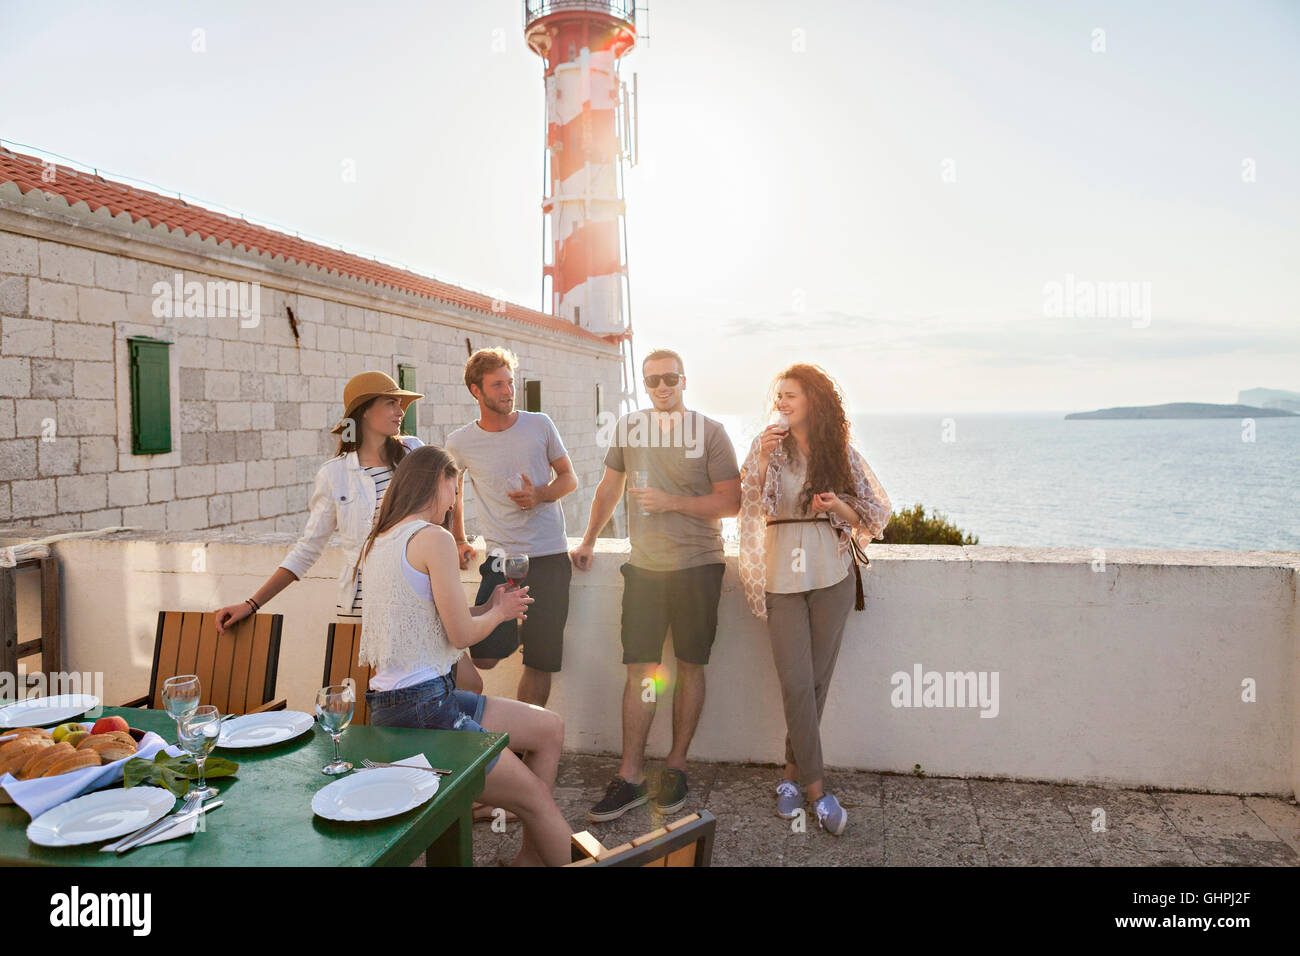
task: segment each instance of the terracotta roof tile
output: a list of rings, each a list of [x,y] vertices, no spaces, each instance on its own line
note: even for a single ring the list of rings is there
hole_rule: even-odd
[[[618,340],[618,336],[600,336],[553,316],[512,303],[503,303],[504,313],[493,312],[491,297],[392,266],[324,246],[192,204],[57,164],[54,183],[43,182],[44,161],[0,147],[0,185],[12,181],[24,195],[34,189],[64,197],[70,205],[84,201],[92,212],[105,207],[114,216],[126,211],[134,223],[143,220],[152,226],[165,225],[205,240],[210,237],[255,252],[281,256],[286,260],[312,266],[492,315],[505,317],[540,328],[607,345]]]

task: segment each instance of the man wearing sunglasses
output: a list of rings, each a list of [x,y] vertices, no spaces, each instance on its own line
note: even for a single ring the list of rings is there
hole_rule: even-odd
[[[620,769],[601,800],[587,814],[592,822],[609,821],[650,800],[644,772],[644,752],[659,696],[667,687],[660,676],[664,638],[671,626],[677,669],[672,708],[672,745],[656,794],[656,807],[664,814],[678,811],[687,800],[686,757],[705,700],[705,672],[715,635],[724,564],[720,519],[738,514],[741,499],[739,469],[734,449],[721,424],[684,407],[682,395],[686,384],[682,359],[675,352],[661,348],[644,357],[642,375],[654,408],[635,412],[621,418],[606,453],[604,474],[596,490],[583,543],[569,553],[579,571],[591,568],[595,539],[614,513],[630,474],[638,479],[628,488],[631,559],[623,565],[622,642],[627,675],[622,702],[623,748]]]

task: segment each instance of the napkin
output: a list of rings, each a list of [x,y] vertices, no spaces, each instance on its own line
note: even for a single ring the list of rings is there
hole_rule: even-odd
[[[50,809],[76,797],[121,780],[125,763],[134,757],[151,758],[167,744],[158,734],[148,731],[138,745],[136,755],[97,767],[89,767],[52,777],[21,781],[8,772],[0,776],[0,788],[33,819]],[[88,731],[92,726],[88,723],[83,723]]]
[[[195,833],[198,829],[203,818],[202,814],[186,820],[180,821],[165,827],[149,839],[142,842],[140,846],[151,845]],[[166,753],[171,756],[180,756],[185,752],[176,745],[171,745],[164,748]]]
[[[384,761],[398,765],[431,769],[431,765],[428,759],[422,752],[414,756],[395,761]]]

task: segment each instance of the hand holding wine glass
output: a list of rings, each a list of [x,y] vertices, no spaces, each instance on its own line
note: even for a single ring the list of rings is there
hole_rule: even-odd
[[[513,553],[507,555],[503,562],[503,572],[510,586],[509,590],[518,589],[523,580],[527,577],[529,569],[529,557],[525,554]],[[517,620],[517,628],[522,628],[523,617],[519,616]]]

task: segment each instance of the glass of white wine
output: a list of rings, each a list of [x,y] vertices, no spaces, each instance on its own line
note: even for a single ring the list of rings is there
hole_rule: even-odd
[[[779,427],[785,430],[787,435],[789,430],[789,420],[785,413],[778,408],[774,407],[769,414],[768,422],[769,426],[774,425]],[[777,444],[773,450],[773,455],[780,458],[784,453],[784,436],[782,441]]]
[[[650,487],[649,482],[649,472],[646,470],[634,470],[628,473],[629,487],[643,489]],[[649,516],[650,512],[646,510],[644,506],[638,503],[637,511],[640,516]]]
[[[355,694],[351,684],[325,686],[316,693],[316,716],[322,727],[331,735],[334,746],[334,759],[322,768],[321,772],[328,775],[338,775],[354,769],[352,764],[342,760],[339,751],[339,743],[342,734],[350,724],[353,714],[355,702]]]
[[[205,784],[205,758],[215,747],[221,731],[220,713],[217,707],[203,704],[178,720],[178,733],[180,746],[195,759],[198,767],[198,781],[185,795],[186,799],[196,797],[207,799],[218,794],[218,790]]]

